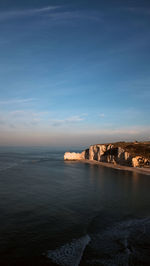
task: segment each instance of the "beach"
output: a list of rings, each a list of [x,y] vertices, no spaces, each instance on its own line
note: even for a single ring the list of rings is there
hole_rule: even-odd
[[[146,175],[150,175],[150,168],[145,168],[133,167],[125,166],[117,164],[103,162],[95,161],[97,160],[93,160],[83,159],[85,160],[81,160],[81,162],[95,165],[98,165],[111,168],[120,170],[129,171],[130,171]]]

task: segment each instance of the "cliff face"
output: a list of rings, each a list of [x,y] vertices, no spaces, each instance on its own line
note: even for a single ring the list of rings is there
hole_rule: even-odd
[[[85,159],[101,161],[101,162],[105,162],[117,164],[126,165],[132,165],[132,158],[130,155],[130,154],[120,147],[116,147],[112,144],[107,144],[109,145],[96,145],[90,146],[89,151],[89,156],[85,157]]]
[[[64,160],[81,160],[86,159],[91,160],[95,160],[97,161],[110,163],[123,165],[127,166],[140,167],[150,167],[150,161],[149,159],[139,155],[136,156],[131,153],[120,146],[113,144],[96,144],[98,145],[94,145],[90,146],[90,148],[86,150],[81,153],[65,153],[64,158]]]

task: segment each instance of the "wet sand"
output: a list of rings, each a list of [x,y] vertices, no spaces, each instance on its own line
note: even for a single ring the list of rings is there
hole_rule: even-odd
[[[85,159],[86,160],[81,160],[81,162],[86,163],[92,164],[96,165],[95,164],[103,166],[112,168],[120,170],[130,171],[140,173],[146,175],[150,175],[150,168],[146,168],[130,167],[117,164],[116,165],[112,163],[100,162],[95,160],[91,160]]]

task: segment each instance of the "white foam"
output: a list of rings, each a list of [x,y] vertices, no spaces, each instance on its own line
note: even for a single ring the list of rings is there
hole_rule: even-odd
[[[122,222],[115,225],[107,229],[103,232],[91,236],[91,240],[89,246],[92,250],[96,251],[97,259],[92,257],[88,259],[87,264],[89,265],[100,264],[109,266],[113,266],[120,265],[125,266],[129,265],[129,258],[133,259],[136,257],[139,261],[139,265],[150,265],[146,262],[149,261],[150,263],[150,259],[148,259],[149,253],[149,248],[150,239],[149,235],[150,229],[150,218],[145,218],[147,219],[131,220]]]
[[[90,237],[87,235],[84,236],[78,239],[74,239],[71,243],[68,243],[55,250],[49,250],[47,254],[47,257],[51,259],[51,260],[59,265],[64,266],[78,266],[80,262],[85,248],[89,242],[90,241]]]

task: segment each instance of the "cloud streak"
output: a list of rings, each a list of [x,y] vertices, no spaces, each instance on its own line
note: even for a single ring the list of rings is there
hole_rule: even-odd
[[[65,119],[62,119],[58,120],[60,119],[55,119],[50,121],[53,126],[60,126],[64,125],[77,123],[82,121],[85,119],[83,117],[79,116],[71,116],[73,117],[69,117]]]
[[[106,114],[102,113],[98,115],[100,118],[104,118],[106,116],[104,115]]]
[[[46,131],[40,128],[37,131],[37,128],[31,128],[27,130],[20,128],[19,129],[11,124],[11,131],[6,130],[2,131],[0,126],[0,145],[28,145],[36,146],[43,145],[57,146],[60,147],[68,146],[72,147],[75,146],[75,148],[83,146],[86,148],[93,144],[100,143],[105,143],[122,140],[130,141],[139,140],[149,140],[150,138],[149,131],[150,133],[150,127],[144,127],[139,126],[132,128],[119,128],[115,130],[109,130],[93,131],[91,128],[90,131],[85,130],[81,131],[62,131],[61,134],[56,130],[52,130],[52,128],[47,129]]]
[[[123,11],[129,12],[136,15],[138,14],[139,15],[150,15],[150,8],[142,7],[124,7],[120,9]]]
[[[38,112],[30,110],[15,110],[13,111],[1,111],[0,116],[0,120],[1,130],[9,130],[15,128],[19,130],[23,128],[25,129],[29,129],[33,127],[42,125],[43,121],[45,121],[48,114],[47,112]]]
[[[51,12],[61,7],[59,6],[48,6],[46,7],[30,9],[18,10],[20,9],[16,10],[13,10],[0,12],[0,20],[2,20],[0,21],[13,19],[21,17],[31,16],[39,14]]]
[[[32,102],[36,100],[32,98],[25,98],[23,99],[16,99],[2,100],[0,101],[0,105],[4,105],[17,104],[31,103]]]
[[[90,12],[90,13],[87,11],[82,12],[80,11],[62,11],[60,12],[51,13],[47,16],[49,16],[49,18],[55,20],[53,21],[57,21],[61,20],[59,21],[72,20],[79,20],[77,19],[84,20],[89,20],[97,22],[102,21],[103,21],[102,19],[102,15],[100,13],[94,12]]]
[[[19,9],[15,10],[1,11],[0,14],[0,21],[11,20],[16,19],[20,19],[25,17],[40,16],[44,16],[51,20],[56,22],[70,20],[89,20],[97,22],[101,21],[102,23],[103,19],[103,14],[97,11],[91,11],[89,12],[88,10],[80,11],[82,10],[75,11],[77,10],[66,10],[67,6],[62,6],[58,5],[56,6],[48,6],[40,8],[26,9]]]

